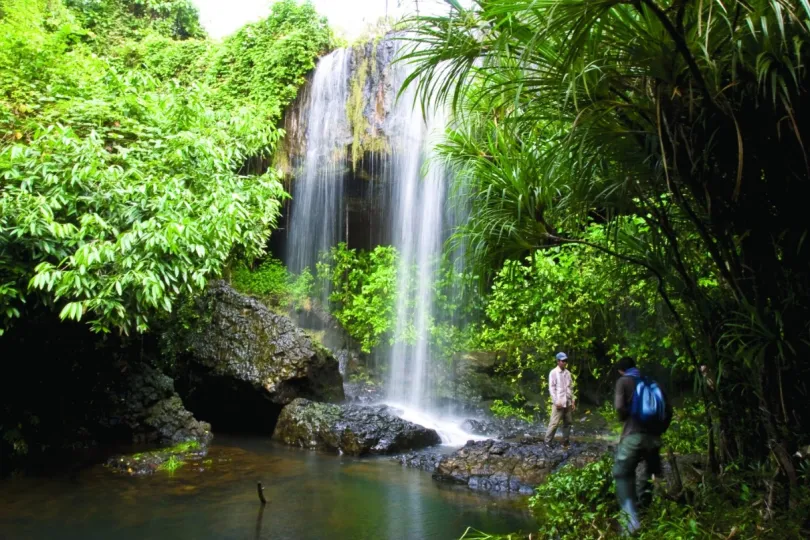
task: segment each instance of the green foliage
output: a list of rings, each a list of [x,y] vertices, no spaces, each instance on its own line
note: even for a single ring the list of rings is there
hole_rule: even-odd
[[[310,271],[306,269],[298,276],[292,275],[278,259],[268,257],[252,270],[243,265],[232,272],[231,282],[234,287],[241,292],[259,297],[275,307],[293,307],[300,310],[312,293],[314,279]]]
[[[290,277],[286,268],[279,260],[269,257],[262,262],[256,269],[251,270],[245,266],[240,266],[232,273],[231,282],[236,289],[244,293],[267,298],[276,305],[282,303],[282,298],[287,294]]]
[[[269,16],[261,21],[246,25],[235,34],[227,38],[215,56],[210,74],[212,81],[224,98],[231,102],[238,103],[246,99],[259,104],[273,116],[278,117],[283,107],[295,98],[299,87],[304,83],[306,73],[315,67],[316,58],[333,47],[333,36],[325,18],[318,15],[311,3],[307,1],[300,4],[294,0],[282,0],[272,4]]]
[[[273,50],[272,58],[252,57],[252,70],[274,96],[272,106],[249,102],[265,97],[238,85],[238,69],[223,59],[239,52],[223,44],[213,71],[208,66],[215,46],[197,39],[178,41],[174,38],[202,37],[193,7],[186,1],[74,0],[66,7],[59,0],[2,0],[0,24],[0,225],[0,333],[28,302],[56,308],[63,319],[88,320],[95,331],[145,331],[158,312],[169,312],[181,296],[202,290],[207,280],[220,275],[233,257],[251,260],[263,253],[265,242],[279,214],[280,200],[286,196],[274,169],[258,177],[238,173],[250,157],[271,155],[281,133],[274,125],[281,108],[289,102],[318,53],[328,45],[328,30],[309,4],[277,3],[269,19],[253,27],[267,29],[257,49]],[[312,278],[304,276],[291,285],[300,297]],[[248,96],[231,104],[223,101],[223,94]],[[227,81],[227,89],[219,89],[208,82]]]
[[[168,451],[178,453],[187,453],[199,449],[201,445],[198,441],[194,440],[189,441],[181,442],[169,448]]]
[[[807,484],[797,491],[797,499],[789,512],[777,518],[761,508],[768,495],[770,479],[764,469],[744,471],[732,466],[716,478],[688,486],[684,496],[676,500],[657,488],[652,504],[643,515],[642,529],[634,536],[642,540],[649,539],[679,540],[687,538],[801,538],[806,536],[806,518],[810,503],[810,493]],[[579,469],[569,465],[552,474],[528,501],[538,521],[539,532],[542,538],[576,539],[583,538],[619,538],[618,507],[615,497],[612,473],[612,458],[606,454],[598,461]]]
[[[554,365],[550,361],[558,350],[565,350],[574,360],[570,368],[577,374],[587,373],[597,379],[608,373],[612,358],[628,355],[636,357],[641,365],[647,362],[680,367],[689,366],[689,359],[684,356],[681,338],[658,297],[655,285],[634,267],[620,264],[610,256],[582,245],[568,245],[546,249],[522,261],[506,260],[494,279],[490,292],[484,299],[484,319],[477,337],[476,347],[505,353],[506,362],[500,366],[501,372],[508,374],[513,383],[518,383],[525,371],[532,370],[541,375],[541,388],[545,389],[545,374]],[[592,225],[587,234],[594,241],[599,241],[607,234],[603,226]]]
[[[80,24],[100,38],[98,45],[102,46],[111,39],[120,38],[138,38],[149,32],[154,32],[173,39],[204,38],[206,34],[199,21],[198,11],[190,0],[66,0],[65,4],[75,13]]]
[[[515,417],[526,421],[527,422],[533,422],[535,418],[535,414],[526,412],[524,405],[516,405],[499,399],[495,399],[490,407],[490,411],[497,417],[506,418]],[[517,403],[525,403],[525,399],[518,395],[512,400]]]
[[[607,400],[602,403],[597,412],[604,420],[606,423],[609,431],[618,438],[621,434],[623,427],[622,422],[618,420],[618,416],[612,400]]]
[[[679,540],[683,538],[805,538],[808,532],[806,518],[810,509],[810,493],[806,484],[796,491],[796,498],[790,510],[778,516],[760,507],[767,505],[769,481],[764,470],[741,471],[732,465],[715,479],[692,486],[688,492],[688,504],[665,497],[656,498],[647,512],[642,529],[637,536],[643,540]]]
[[[682,406],[673,408],[673,417],[671,425],[662,437],[663,444],[678,454],[695,454],[704,455],[708,448],[708,432],[706,424],[705,406],[702,401],[694,400],[683,404]]]
[[[806,206],[810,161],[806,144],[810,123],[806,114],[810,34],[807,3],[779,0],[687,2],[675,5],[657,0],[634,2],[584,2],[516,0],[475,0],[469,3],[451,2],[448,15],[415,17],[411,22],[410,47],[402,60],[415,68],[408,81],[416,87],[425,109],[439,102],[450,105],[454,115],[442,153],[469,191],[470,217],[456,236],[483,275],[498,271],[505,260],[520,261],[550,247],[574,244],[598,250],[635,271],[637,281],[657,294],[656,304],[666,310],[672,335],[656,330],[654,337],[694,369],[704,363],[717,374],[716,405],[726,438],[738,441],[731,453],[757,461],[775,455],[782,475],[795,477],[795,466],[787,456],[809,437],[810,415],[801,407],[809,387],[805,360],[810,352],[810,267],[808,261]],[[587,236],[591,220],[606,226],[607,235],[597,242]],[[612,291],[634,284],[632,279],[614,280],[613,272],[602,275]],[[767,436],[750,438],[751,429]]]
[[[581,468],[568,465],[549,476],[546,482],[537,488],[535,494],[529,499],[529,505],[537,519],[542,533],[548,537],[560,538],[561,540],[597,537],[608,534],[615,529],[614,517],[618,511],[615,495],[612,473],[613,458],[606,454],[600,459]]]
[[[359,365],[349,376],[349,381],[356,383],[362,383],[366,385],[374,385],[378,382],[371,371],[365,366]]]
[[[191,39],[180,41],[154,34],[149,34],[139,41],[129,40],[111,51],[112,59],[124,69],[142,69],[162,81],[176,79],[184,85],[190,85],[197,82],[206,80],[212,57],[216,53],[218,46],[207,40]]]
[[[159,466],[159,470],[164,470],[172,474],[186,463],[184,460],[172,454],[168,459]]]
[[[397,283],[397,252],[392,246],[379,246],[370,252],[348,249],[345,243],[341,243],[323,256],[317,267],[317,274],[319,279],[327,281],[327,285],[331,287],[329,298],[332,313],[351,336],[359,342],[363,351],[368,353],[393,331]]]

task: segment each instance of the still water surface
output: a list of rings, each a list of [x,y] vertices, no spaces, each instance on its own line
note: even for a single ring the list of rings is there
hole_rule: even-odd
[[[68,478],[23,478],[0,482],[0,539],[217,539],[451,539],[460,537],[468,526],[495,534],[531,529],[531,520],[519,500],[490,497],[434,482],[429,473],[405,468],[384,458],[364,459],[326,455],[283,447],[263,439],[219,439],[211,448],[205,470],[192,466],[183,467],[170,476],[164,472],[141,478],[117,476],[97,465]],[[263,481],[268,504],[262,511],[256,492],[256,481]]]

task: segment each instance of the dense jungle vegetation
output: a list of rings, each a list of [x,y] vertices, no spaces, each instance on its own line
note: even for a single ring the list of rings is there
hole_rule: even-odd
[[[219,276],[232,259],[261,255],[285,194],[275,170],[251,176],[242,173],[248,159],[271,155],[282,132],[276,127],[284,106],[291,101],[318,56],[332,46],[332,31],[311,6],[290,1],[275,3],[268,19],[247,26],[221,44],[206,40],[193,6],[187,1],[4,0],[0,6],[0,127],[2,131],[0,213],[0,332],[40,306],[57,310],[63,319],[88,321],[97,332],[145,332],[161,310],[168,313],[181,294],[200,291],[210,277]]]
[[[1,0],[0,7],[0,334],[1,356],[9,362],[3,381],[4,404],[0,412],[0,455],[15,458],[60,445],[71,423],[57,417],[45,421],[59,388],[40,381],[38,373],[52,373],[54,379],[87,370],[81,380],[93,385],[96,356],[112,357],[122,346],[182,325],[183,310],[210,279],[220,277],[229,267],[263,254],[286,195],[277,170],[248,165],[268,161],[284,131],[278,128],[280,117],[320,55],[334,47],[332,30],[311,5],[290,0],[275,3],[265,19],[245,27],[220,43],[207,39],[195,8],[186,0]],[[45,333],[38,343],[69,341],[71,358],[45,362],[46,368],[31,372],[26,362],[12,362],[32,336]],[[31,378],[31,390],[14,378]]]
[[[567,350],[578,378],[606,395],[615,379],[612,363],[625,354],[692,390],[665,442],[674,453],[705,456],[700,481],[661,495],[649,511],[641,538],[799,538],[810,531],[810,395],[810,224],[805,206],[810,196],[808,61],[810,6],[806,0],[632,0],[448,0],[449,15],[408,19],[405,56],[423,107],[448,106],[454,119],[439,150],[444,165],[453,170],[455,199],[469,215],[450,240],[434,291],[439,312],[431,326],[432,346],[448,380],[460,355],[470,351],[488,351],[499,356],[495,413],[537,419],[546,409],[545,375],[555,351]],[[280,119],[319,56],[336,46],[332,31],[309,3],[275,2],[268,17],[219,42],[208,40],[188,0],[0,0],[0,335],[44,313],[87,324],[98,334],[136,335],[163,328],[209,280],[226,275],[237,289],[259,296],[280,309],[307,310],[328,290],[328,310],[369,358],[391,342],[414,337],[394,334],[398,252],[388,245],[364,251],[336,245],[311,274],[292,275],[265,250],[286,195],[280,173],[272,167],[252,175],[251,160],[269,161],[281,137]],[[581,469],[562,469],[530,501],[545,538],[604,538],[613,534],[616,508],[608,457]],[[23,424],[3,431],[4,442],[25,452]],[[494,538],[470,530],[464,538]]]

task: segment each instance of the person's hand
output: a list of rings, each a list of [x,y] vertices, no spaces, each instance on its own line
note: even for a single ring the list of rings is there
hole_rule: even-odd
[[[572,412],[575,411],[576,411],[576,401],[572,401]]]

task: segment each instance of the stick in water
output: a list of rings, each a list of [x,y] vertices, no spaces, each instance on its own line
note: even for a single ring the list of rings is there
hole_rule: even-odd
[[[257,486],[258,496],[262,504],[263,505],[267,503],[264,493],[263,494],[264,489],[261,482],[258,482]]]

